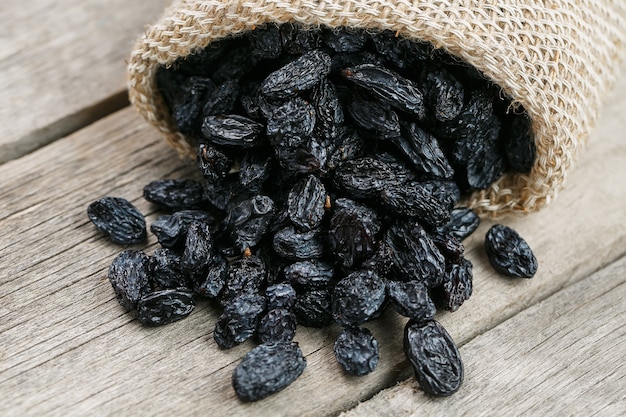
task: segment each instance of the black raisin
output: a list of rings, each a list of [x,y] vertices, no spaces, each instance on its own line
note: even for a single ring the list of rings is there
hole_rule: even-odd
[[[332,290],[332,312],[334,320],[339,324],[345,327],[357,326],[377,316],[386,300],[385,285],[384,281],[373,271],[365,270],[353,272],[338,282]]]
[[[166,210],[177,211],[188,209],[196,209],[201,208],[204,202],[204,187],[201,182],[190,179],[167,179],[161,180],[153,181],[144,187],[143,195],[146,200],[153,203]]]
[[[153,281],[153,286],[163,289],[169,289],[181,287],[186,287],[188,284],[187,275],[181,265],[181,256],[169,248],[158,248],[150,257],[150,266],[151,278]]]
[[[388,229],[384,239],[384,244],[388,247],[389,253],[393,266],[398,278],[405,281],[416,280],[423,282],[430,288],[441,284],[445,270],[445,259],[423,228],[418,223],[410,223],[402,225],[395,224]]]
[[[424,283],[417,281],[400,282],[398,281],[387,281],[387,293],[392,304],[398,313],[406,317],[408,317],[418,322],[421,322],[433,319],[436,312],[436,307],[429,294],[428,289]]]
[[[404,351],[414,370],[416,378],[424,392],[436,396],[449,396],[458,390],[462,384],[464,373],[463,365],[459,351],[447,331],[437,321],[433,320],[420,323],[410,319],[406,325],[404,335]]]
[[[373,209],[346,199],[339,199],[335,201],[335,207],[333,215],[331,219],[328,234],[328,238],[329,248],[336,258],[338,264],[345,268],[350,268],[353,266],[357,266],[364,260],[371,257],[376,250],[377,235],[381,227],[380,222],[376,213]]]
[[[304,260],[321,258],[324,253],[324,240],[321,233],[318,229],[302,232],[298,232],[292,227],[286,227],[275,234],[273,240],[273,247],[277,254],[287,259],[296,260]]]
[[[306,361],[297,343],[293,342],[275,343],[261,344],[246,354],[243,359],[233,372],[232,382],[235,392],[242,401],[256,401],[262,399],[283,389],[297,379],[302,373],[306,366]]]
[[[528,244],[516,231],[509,227],[497,224],[491,227],[486,234],[484,246],[489,260],[492,265],[497,271],[510,276],[526,278],[532,278],[535,274],[538,268],[537,260]]]
[[[156,326],[168,324],[185,318],[193,311],[195,304],[192,291],[185,288],[178,288],[176,289],[166,289],[149,293],[142,297],[139,301],[137,307],[139,320],[143,325]]]
[[[88,217],[98,229],[109,237],[113,243],[128,245],[143,242],[147,236],[146,225],[144,217],[134,205],[125,199],[117,197],[104,197],[88,205],[87,211]]]
[[[292,286],[300,291],[320,290],[327,289],[333,281],[334,277],[334,269],[332,265],[318,260],[306,260],[291,264],[284,269],[284,274],[285,278]]]
[[[334,347],[335,357],[346,373],[359,376],[365,375],[375,370],[379,360],[378,343],[369,330],[365,328],[344,328],[340,332],[335,342]]]
[[[342,75],[346,78],[392,106],[409,113],[422,120],[425,116],[424,97],[418,85],[414,82],[401,76],[398,74],[383,67],[371,64],[363,64],[342,70]]]
[[[331,296],[329,290],[311,290],[297,295],[295,305],[294,303],[293,311],[297,319],[297,323],[304,326],[320,328],[324,327],[330,324],[333,320],[331,308]]]
[[[125,250],[114,259],[109,268],[108,277],[116,295],[117,301],[127,310],[134,310],[139,300],[150,291],[149,268],[149,258],[143,251],[137,250]]]
[[[445,233],[454,236],[460,240],[464,239],[473,233],[478,227],[480,223],[480,217],[472,209],[465,207],[459,207],[452,210],[450,216],[450,221],[437,229],[441,233]]]
[[[326,199],[326,190],[322,182],[316,177],[309,174],[306,178],[294,185],[289,194],[287,202],[287,212],[291,221],[297,226],[303,230],[308,231],[316,228],[320,225],[325,211],[324,207]]]
[[[262,295],[250,293],[246,293],[232,299],[226,304],[222,313],[218,318],[213,335],[216,342],[222,349],[227,349],[243,342],[254,335],[260,319],[266,308],[266,300]]]
[[[263,129],[263,125],[249,118],[235,114],[228,115],[208,116],[204,118],[202,125],[202,132],[205,138],[214,144],[242,148],[248,148],[256,146],[259,142]]]
[[[257,336],[261,343],[278,342],[289,342],[294,338],[296,330],[296,318],[294,314],[287,310],[278,308],[280,309],[273,309],[268,311],[262,319],[261,319],[257,329]]]
[[[298,92],[307,90],[315,85],[330,72],[330,65],[331,59],[327,54],[319,50],[313,50],[302,55],[298,58],[290,62],[281,68],[273,72],[262,82],[260,91],[265,96],[272,99],[283,99],[297,94]]]
[[[267,300],[267,309],[282,309],[291,310],[295,304],[296,294],[295,290],[292,285],[286,282],[271,285],[267,287],[265,293]]]

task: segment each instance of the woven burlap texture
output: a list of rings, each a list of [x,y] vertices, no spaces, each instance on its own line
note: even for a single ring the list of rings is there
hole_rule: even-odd
[[[163,132],[170,144],[182,153],[191,152],[185,138],[177,131],[156,84],[155,72],[160,65],[168,65],[205,47],[212,41],[250,30],[261,24],[295,22],[306,26],[351,27],[391,30],[406,38],[430,42],[471,64],[500,86],[507,95],[525,108],[531,118],[538,154],[534,167],[528,175],[505,175],[487,189],[472,194],[469,204],[482,213],[529,212],[538,210],[553,200],[563,185],[568,171],[574,162],[596,119],[604,97],[614,82],[622,58],[626,33],[626,0],[299,0],[175,0],[137,42],[129,60],[129,95],[131,101],[145,119]]]

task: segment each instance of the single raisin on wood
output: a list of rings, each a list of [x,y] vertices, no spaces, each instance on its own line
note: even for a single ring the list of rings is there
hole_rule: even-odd
[[[346,373],[353,375],[359,376],[368,374],[375,370],[379,360],[378,342],[367,328],[359,327],[345,328],[341,330],[335,342],[334,347],[335,357]]]
[[[489,260],[492,265],[497,271],[510,276],[526,278],[532,278],[535,274],[538,268],[537,260],[530,247],[526,241],[513,229],[504,225],[496,224],[491,227],[486,234],[484,246]]]
[[[434,320],[419,322],[410,319],[406,325],[404,335],[404,351],[414,370],[415,376],[421,387],[426,393],[436,396],[449,396],[458,390],[462,384],[464,373],[463,365],[460,354],[454,342],[443,326]]]
[[[87,213],[89,218],[98,229],[110,238],[112,242],[124,245],[129,245],[145,241],[147,237],[146,224],[144,217],[138,209],[131,203],[125,199],[117,197],[104,197],[93,202],[88,206]]]
[[[282,342],[278,343],[264,343],[249,351],[233,372],[232,383],[237,396],[244,401],[257,401],[277,392],[288,386],[300,376],[306,367],[306,361],[297,343],[293,342]]]

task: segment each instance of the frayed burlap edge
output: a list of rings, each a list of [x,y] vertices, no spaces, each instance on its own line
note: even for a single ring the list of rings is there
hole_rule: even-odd
[[[503,89],[515,104],[522,104],[531,118],[538,156],[529,175],[506,174],[487,189],[473,193],[468,204],[480,213],[534,212],[550,203],[564,184],[567,172],[573,164],[595,121],[605,95],[614,82],[622,58],[626,33],[626,3],[622,0],[553,1],[547,0],[487,0],[477,1],[431,0],[422,2],[402,0],[313,0],[305,1],[179,0],[174,2],[136,44],[129,61],[129,98],[141,115],[164,134],[170,144],[182,154],[193,153],[184,136],[177,131],[156,84],[156,71],[160,65],[170,65],[179,58],[198,52],[212,41],[245,32],[267,23],[296,23],[306,26],[353,27],[395,31],[398,36],[429,42],[473,65]]]

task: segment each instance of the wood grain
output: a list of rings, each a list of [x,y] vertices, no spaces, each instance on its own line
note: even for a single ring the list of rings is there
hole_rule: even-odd
[[[524,311],[471,341],[460,349],[465,365],[466,373],[463,387],[449,399],[435,399],[427,397],[412,378],[382,392],[348,412],[342,413],[340,417],[395,416],[467,416],[495,415],[502,416],[589,416],[593,415],[622,416],[626,414],[626,369],[623,344],[626,337],[626,257]]]
[[[127,105],[125,63],[134,41],[142,32],[145,25],[156,19],[168,0],[112,0],[104,2],[93,0],[35,0],[27,2],[16,0],[3,0],[0,14],[0,24],[3,34],[0,38],[0,138],[0,163],[16,158],[70,133],[122,107]]]
[[[86,219],[86,206],[103,195],[123,196],[135,203],[151,223],[159,213],[141,197],[143,185],[155,179],[193,175],[193,164],[180,160],[131,109],[125,109],[42,149],[0,166],[2,204],[0,208],[0,390],[3,394],[0,415],[154,415],[189,414],[271,416],[336,415],[411,374],[401,350],[403,319],[391,311],[368,325],[381,344],[381,359],[377,371],[360,379],[343,376],[331,351],[337,327],[317,330],[300,328],[296,337],[309,361],[305,372],[290,388],[255,404],[243,404],[236,399],[230,384],[231,373],[242,356],[254,345],[250,341],[228,351],[218,349],[211,337],[218,310],[203,302],[188,319],[162,328],[143,328],[118,306],[106,277],[108,265],[121,248],[106,241]],[[474,264],[475,294],[458,312],[437,317],[461,345],[618,258],[626,252],[626,225],[623,220],[626,197],[622,179],[626,176],[626,145],[618,133],[626,130],[626,121],[619,116],[626,103],[626,77],[603,115],[592,144],[570,177],[569,186],[552,206],[532,216],[499,219],[517,229],[534,249],[540,261],[539,272],[532,280],[510,280],[493,272],[482,251],[482,237],[493,221],[485,220],[475,235],[466,241],[466,255]],[[146,245],[134,246],[150,252],[156,247],[153,236]]]

